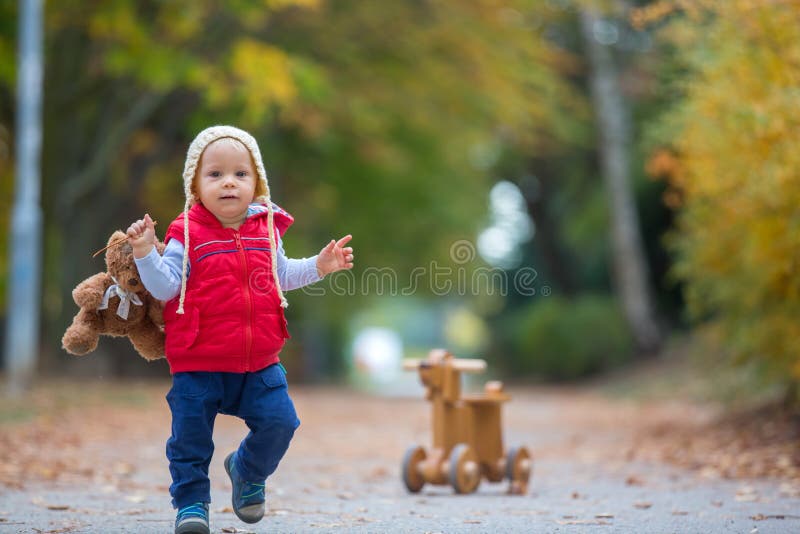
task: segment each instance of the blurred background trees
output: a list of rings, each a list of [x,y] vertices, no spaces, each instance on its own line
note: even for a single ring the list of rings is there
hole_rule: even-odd
[[[275,200],[297,218],[285,245],[290,256],[312,256],[329,238],[352,232],[359,260],[356,269],[289,295],[292,340],[283,359],[298,378],[327,379],[347,372],[360,331],[375,327],[392,330],[408,356],[442,343],[465,355],[485,355],[497,369],[516,376],[572,379],[607,370],[656,351],[669,335],[686,335],[691,324],[716,335],[715,354],[730,352],[754,362],[778,382],[795,383],[800,375],[793,337],[796,295],[793,179],[797,176],[792,140],[798,106],[797,7],[790,2],[704,1],[622,2],[499,0],[389,2],[304,0],[157,2],[67,0],[46,7],[45,135],[42,167],[45,250],[41,368],[51,371],[90,374],[165,374],[165,366],[141,363],[124,341],[104,340],[97,355],[71,360],[60,350],[60,336],[76,310],[69,294],[74,284],[104,267],[90,257],[111,232],[149,211],[163,231],[183,206],[181,174],[186,147],[197,131],[213,123],[232,123],[251,131],[261,144]],[[13,169],[16,7],[2,2],[0,12],[0,164],[1,240],[5,251]],[[450,291],[432,279],[449,269]]]

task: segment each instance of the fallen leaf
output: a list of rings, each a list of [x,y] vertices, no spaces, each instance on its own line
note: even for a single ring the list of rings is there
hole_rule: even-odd
[[[372,469],[367,476],[367,480],[377,480],[385,478],[391,475],[389,471],[384,467],[377,467]]]
[[[585,520],[570,520],[564,521],[560,520],[556,520],[557,523],[561,525],[610,525],[610,522],[599,519],[589,519]]]
[[[595,515],[595,518],[602,519],[610,519],[614,518],[614,515],[609,513],[600,513]]]
[[[132,465],[125,462],[118,462],[114,465],[113,470],[115,474],[123,476],[127,476],[133,473],[135,469]]]
[[[652,507],[652,503],[648,502],[640,501],[638,501],[634,503],[634,507],[640,509],[648,509]]]
[[[713,466],[705,466],[700,469],[700,476],[704,478],[714,479],[721,478],[722,474],[719,469]]]
[[[58,504],[48,503],[40,496],[35,496],[29,501],[33,504],[46,508],[50,510],[61,511],[69,509],[69,505],[64,505]]]
[[[739,502],[750,502],[757,501],[760,497],[759,493],[753,487],[749,486],[745,486],[736,491],[735,500]]]
[[[640,478],[634,475],[633,475],[626,477],[626,485],[631,486],[642,486],[644,485],[644,481]]]
[[[757,521],[761,521],[771,519],[776,519],[780,520],[789,519],[800,519],[800,516],[795,515],[779,514],[766,515],[764,514],[757,514],[749,517],[751,519]]]

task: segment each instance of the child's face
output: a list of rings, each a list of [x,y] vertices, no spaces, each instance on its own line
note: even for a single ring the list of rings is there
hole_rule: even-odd
[[[238,228],[246,217],[248,206],[254,199],[257,175],[249,151],[238,141],[226,138],[215,141],[208,145],[202,154],[195,179],[195,188],[201,202],[225,227]]]

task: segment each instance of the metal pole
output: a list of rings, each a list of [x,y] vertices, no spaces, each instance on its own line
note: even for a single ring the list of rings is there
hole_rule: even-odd
[[[41,124],[41,110],[43,71],[42,50],[42,0],[20,0],[17,100],[18,110],[17,118],[15,195],[10,242],[10,268],[8,281],[7,326],[5,357],[9,394],[18,395],[30,386],[38,354],[40,302],[41,242],[40,172],[39,168],[42,139]]]

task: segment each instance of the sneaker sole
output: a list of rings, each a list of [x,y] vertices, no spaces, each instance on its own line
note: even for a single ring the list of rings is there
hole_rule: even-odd
[[[198,521],[186,521],[175,529],[175,534],[210,534],[210,530],[209,526],[205,524]]]
[[[231,501],[233,510],[236,516],[242,521],[249,524],[258,523],[264,516],[265,509],[264,511],[265,504],[257,504],[244,507],[237,509],[234,504],[235,500],[235,496],[233,488],[233,482],[229,464],[234,453],[232,452],[225,458],[224,465],[226,471],[232,483]],[[254,515],[245,515],[249,511],[253,511]]]

